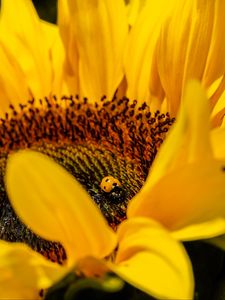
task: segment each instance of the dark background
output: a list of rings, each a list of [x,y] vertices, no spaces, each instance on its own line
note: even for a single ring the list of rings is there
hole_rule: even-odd
[[[58,0],[32,0],[36,8],[41,19],[43,19],[52,23],[56,23],[56,14],[57,16],[56,9],[56,1]]]

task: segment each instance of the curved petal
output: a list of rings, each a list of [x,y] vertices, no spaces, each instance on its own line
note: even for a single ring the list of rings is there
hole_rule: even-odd
[[[211,130],[210,134],[211,140],[212,145],[214,154],[217,159],[225,160],[225,128],[215,128],[217,129]]]
[[[130,26],[132,26],[134,25],[137,18],[142,9],[146,3],[146,0],[129,0],[126,2],[126,6],[128,15],[128,21]]]
[[[51,94],[56,95],[61,98],[62,94],[66,94],[66,90],[64,86],[65,84],[64,76],[63,71],[65,56],[65,54],[63,46],[62,41],[59,34],[57,34],[56,38],[54,41],[50,50],[50,60],[52,67],[53,73],[51,90]]]
[[[128,216],[143,216],[155,219],[169,228],[173,230],[196,223],[204,222],[217,217],[225,217],[225,174],[224,170],[225,162],[206,160],[206,161],[190,164],[176,169],[165,176],[158,181],[151,190],[140,193],[136,197],[135,201],[141,202],[140,205],[130,206],[128,212]]]
[[[109,227],[97,207],[86,192],[74,178],[60,166],[46,156],[36,152],[30,151],[21,151],[11,156],[7,165],[6,176],[6,185],[10,200],[17,213],[21,218],[34,232],[47,239],[61,242],[65,248],[69,259],[69,263],[73,263],[74,259],[78,259],[88,255],[101,258],[107,255],[114,249],[116,242],[114,233]]]
[[[79,59],[79,76],[81,89],[81,93],[93,101],[99,101],[104,94],[111,99],[123,77],[123,71],[122,60],[128,32],[128,23],[125,5],[123,0],[85,0],[81,1],[68,0],[69,9],[71,14],[72,30],[74,30],[74,38],[77,43]]]
[[[190,79],[198,79],[202,81],[204,87],[209,87],[212,82],[225,73],[225,60],[223,54],[225,50],[225,42],[221,38],[225,33],[224,18],[225,20],[225,4],[223,0],[210,1],[194,0],[185,2],[181,1],[168,22],[163,25],[157,49],[157,60],[160,79],[170,106],[169,111],[174,115],[177,113],[185,84]]]
[[[208,89],[208,93],[210,97],[210,105],[212,112],[212,116],[216,115],[223,107],[224,109],[224,105],[225,87],[225,74],[219,78],[212,83]]]
[[[70,92],[79,94],[79,71],[78,64],[79,66],[78,57],[77,41],[74,35],[74,31],[72,27],[71,17],[70,12],[68,5],[68,1],[62,0],[58,0],[58,22],[59,30],[65,52],[64,71],[64,77]]]
[[[215,114],[212,118],[211,125],[212,123],[212,128],[224,127],[224,121],[225,111],[225,107],[223,107],[219,112]]]
[[[34,85],[37,91],[41,85],[35,75],[35,66],[32,66],[32,58],[29,72],[25,67],[26,63],[23,58],[27,57],[27,50],[23,49],[18,50],[16,45],[15,48],[13,44],[9,44],[0,38],[0,93],[1,100],[0,105],[0,112],[1,116],[9,112],[9,106],[10,104],[17,108],[18,108],[20,103],[26,102],[34,96],[42,95],[39,92],[34,92]],[[62,77],[61,73],[63,60],[63,56],[62,47],[55,27],[45,22],[41,23],[41,24],[49,44],[49,54],[48,61],[49,67],[51,66],[54,72],[54,76],[51,79],[52,83],[49,85],[47,94],[43,94],[42,96],[54,93],[59,94],[62,83]],[[33,72],[34,77],[32,77],[30,72]],[[7,32],[3,33],[8,36]],[[18,52],[20,53],[18,60]],[[50,49],[51,45],[54,46]]]
[[[55,282],[65,275],[67,268],[60,266],[59,265],[46,260],[43,256],[33,251],[26,245],[18,243],[8,243],[0,240],[0,299],[39,299],[39,293],[41,289],[45,289],[52,285]]]
[[[148,194],[153,186],[164,176],[172,170],[183,165],[199,160],[204,161],[212,158],[212,152],[209,135],[209,108],[207,104],[206,96],[199,83],[193,80],[188,82],[186,89],[182,106],[181,106],[179,114],[175,123],[171,129],[163,144],[158,152],[151,168],[151,172],[148,176],[145,184],[141,191],[133,199],[130,204],[133,208],[137,205],[140,206],[142,201],[142,194]],[[136,198],[140,199],[135,200]]]
[[[125,73],[128,84],[127,96],[132,99],[138,99],[141,101],[148,101],[150,94],[155,97],[161,99],[163,95],[161,84],[158,77],[158,72],[155,63],[155,58],[156,44],[160,31],[162,23],[166,20],[173,9],[177,1],[175,0],[169,1],[162,0],[158,1],[147,1],[139,14],[135,23],[131,30],[129,37],[127,49],[125,56]],[[135,6],[135,0],[133,4]],[[137,3],[141,1],[136,1]]]
[[[13,4],[6,0],[2,0],[2,4],[0,29],[1,31],[1,40],[12,53],[14,53],[15,59],[19,59],[19,63],[25,75],[31,93],[33,97],[38,97],[48,96],[50,92],[52,73],[51,65],[49,61],[49,49],[53,39],[49,39],[50,35],[54,39],[55,32],[53,24],[48,26],[49,34],[46,34],[43,23],[39,18],[30,0],[15,0]]]
[[[176,229],[195,223],[207,221],[211,218],[219,217],[223,217],[225,212],[225,192],[224,188],[225,182],[224,166],[225,162],[221,162],[214,159],[209,136],[209,110],[206,97],[199,84],[192,80],[187,87],[186,95],[184,99],[180,114],[175,124],[158,153],[146,182],[142,189],[134,198],[130,203],[128,209],[128,216],[147,216],[155,219],[170,228]]]
[[[179,230],[176,230],[171,233],[174,238],[178,240],[185,241],[191,241],[196,240],[214,238],[212,237],[218,236],[225,233],[225,219],[219,218],[220,219],[215,219],[205,222],[188,226],[183,228]]]
[[[7,47],[0,40],[0,62],[1,60],[0,69],[0,95],[1,99],[0,104],[0,114],[2,118],[9,110],[9,105],[11,104],[16,108],[19,103],[23,103],[26,100],[30,99],[32,95],[29,92],[28,86],[25,75],[18,61]]]
[[[133,218],[121,224],[118,231],[119,246],[116,258],[116,265],[112,267],[114,272],[133,285],[151,295],[160,299],[192,299],[193,295],[193,278],[191,265],[187,255],[182,245],[172,238],[170,234],[159,224],[152,220],[141,218]]]
[[[217,0],[213,2],[214,6],[207,16],[206,22],[208,21],[210,25],[210,19],[213,19],[213,26],[211,34],[209,38],[209,45],[207,57],[203,77],[203,82],[204,86],[209,86],[218,78],[222,75],[224,76],[225,70],[225,61],[224,57],[225,47],[225,43],[221,38],[225,33],[225,4],[223,0]],[[201,10],[205,5],[205,1],[199,1],[199,6]],[[201,56],[202,55],[198,55],[197,59]],[[204,23],[204,20],[201,21]]]
[[[63,85],[63,70],[65,59],[65,52],[63,46],[62,40],[59,31],[59,27],[46,21],[40,20],[42,34],[41,39],[43,39],[44,46],[46,47],[46,51],[48,55],[46,63],[51,71],[49,75],[51,76],[49,79],[50,86],[48,88],[47,93],[51,95],[56,95],[60,96],[64,94]]]

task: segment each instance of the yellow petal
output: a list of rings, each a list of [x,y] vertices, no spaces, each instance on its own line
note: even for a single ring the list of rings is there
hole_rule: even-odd
[[[70,31],[70,24],[71,26],[70,17],[70,12],[68,6],[68,1],[58,0],[58,5],[57,9],[58,13],[57,17],[57,21],[61,35],[63,42],[66,43],[69,41],[71,32]]]
[[[225,175],[223,169],[225,162],[216,161],[213,157],[209,135],[209,110],[206,98],[199,84],[192,80],[187,87],[186,93],[180,113],[174,126],[162,146],[153,164],[151,171],[143,188],[134,198],[130,203],[128,209],[128,216],[141,215],[156,219],[167,227],[175,229],[195,223],[203,222],[216,217],[224,216],[225,203],[223,200],[225,196]]]
[[[169,1],[162,0],[158,1],[147,1],[139,14],[135,23],[131,30],[128,42],[127,51],[125,57],[125,72],[128,83],[128,89],[127,94],[130,99],[138,99],[141,101],[147,101],[151,95],[160,98],[162,93],[162,88],[157,76],[158,72],[155,63],[155,52],[156,44],[160,31],[162,23],[167,19],[177,1],[175,0]]]
[[[61,242],[65,248],[69,259],[69,264],[74,262],[74,260],[89,255],[101,258],[109,254],[114,248],[116,243],[113,231],[109,228],[100,212],[86,192],[74,178],[60,166],[44,155],[31,151],[21,151],[11,156],[7,165],[6,176],[6,185],[10,200],[17,213],[21,218],[34,232],[47,239]]]
[[[172,114],[176,114],[178,110],[184,87],[188,79],[200,79],[205,87],[209,87],[212,82],[225,73],[225,62],[223,54],[225,50],[225,42],[221,38],[225,33],[224,18],[225,20],[225,2],[222,0],[210,1],[201,1],[195,0],[193,1],[180,1],[179,5],[168,22],[163,25],[157,49],[158,54],[157,59],[159,71],[159,76],[166,94],[170,106],[169,110]]]
[[[186,132],[183,132],[187,134],[187,140],[186,144],[188,155],[188,162],[200,161],[201,160],[203,161],[212,158],[212,148],[210,142],[209,132],[210,126],[210,115],[208,101],[205,91],[201,88],[200,84],[196,81],[189,81],[187,85],[183,100],[184,102],[184,114],[186,114]]]
[[[32,66],[32,62],[31,60],[30,70],[34,75],[34,79],[30,77],[31,73],[26,70],[23,58],[27,56],[27,50],[23,49],[21,53],[18,55],[17,47],[13,47],[14,43],[10,43],[7,39],[5,41],[4,35],[8,37],[9,33],[7,31],[3,31],[1,37],[3,38],[0,42],[0,58],[1,62],[0,67],[0,82],[1,90],[0,92],[2,101],[1,106],[1,115],[9,111],[9,105],[12,104],[15,108],[19,107],[19,104],[25,102],[30,99],[35,95],[41,95],[36,93],[33,88],[36,85],[39,90],[39,84],[38,80],[35,76],[35,65]],[[49,46],[49,51],[54,42],[54,44],[54,54],[49,52],[48,63],[54,70],[53,83],[48,88],[48,95],[50,92],[59,94],[62,83],[61,67],[63,60],[62,49],[56,45],[60,44],[59,35],[55,26],[44,21],[40,23],[43,33],[43,43],[46,42]],[[55,43],[56,40],[59,43]],[[18,41],[17,46],[19,43],[19,39]]]
[[[129,2],[125,4],[127,5],[128,21],[130,26],[133,26],[139,14],[143,7],[146,3],[146,0],[131,0],[126,2]]]
[[[179,230],[172,231],[172,235],[175,239],[185,241],[189,241],[212,238],[213,237],[218,236],[225,233],[225,219],[219,218],[220,219],[215,219],[205,222],[198,224],[191,225],[183,228]]]
[[[122,63],[123,53],[128,32],[128,23],[126,13],[125,5],[123,0],[82,0],[84,1],[76,0],[68,0],[69,8],[71,16],[70,22],[72,22],[73,38],[76,39],[77,43],[79,58],[79,74],[81,90],[81,93],[89,98],[93,101],[99,100],[104,95],[111,99],[123,77],[123,68]]]
[[[50,50],[50,55],[52,68],[53,74],[52,81],[52,85],[50,89],[51,90],[51,94],[56,95],[61,98],[62,94],[66,94],[66,92],[64,88],[63,73],[63,68],[64,64],[65,54],[61,38],[60,37],[58,33],[54,41]]]
[[[64,71],[64,77],[68,86],[70,93],[75,93],[79,94],[79,73],[78,64],[79,66],[78,57],[77,43],[72,26],[70,11],[68,5],[68,1],[62,0],[58,0],[58,24],[61,37],[65,52]]]
[[[225,2],[222,0],[217,0],[212,2],[214,5],[212,12],[210,9],[206,17],[206,22],[210,22],[210,18],[214,19],[213,20],[213,26],[211,35],[209,38],[209,46],[206,63],[204,72],[203,77],[203,84],[208,87],[215,80],[225,73],[225,61],[224,57],[225,47],[225,42],[221,38],[225,33]],[[201,9],[204,9],[205,4],[203,1],[201,4]],[[201,57],[201,53],[197,58]],[[210,3],[212,1],[207,1]],[[201,21],[204,23],[204,20]]]
[[[224,100],[225,92],[224,94],[225,86],[225,74],[218,79],[213,82],[208,89],[208,93],[210,97],[210,105],[212,112],[212,116],[213,116],[219,112],[223,107],[224,109]]]
[[[39,293],[41,289],[46,289],[63,276],[68,269],[46,260],[43,256],[33,251],[27,246],[25,244],[15,243],[8,243],[0,240],[0,299],[39,299]]]
[[[119,242],[119,246],[113,271],[131,284],[153,296],[160,299],[192,299],[193,295],[193,279],[191,266],[187,255],[182,245],[173,239],[169,233],[159,224],[152,220],[141,218],[133,218],[121,224],[118,231]]]
[[[223,127],[224,129],[224,121],[225,111],[225,107],[223,107],[220,111],[213,116],[211,121],[212,127],[213,128]]]
[[[174,230],[196,223],[204,222],[217,217],[225,217],[225,188],[225,175],[224,168],[225,162],[213,161],[206,160],[205,162],[188,164],[187,165],[174,170],[159,180],[151,190],[140,193],[136,197],[135,201],[139,200],[140,204],[134,207],[130,206],[128,210],[128,216],[145,216],[155,219],[169,228]]]
[[[174,126],[170,129],[169,133],[159,151],[155,159],[151,168],[151,171],[141,192],[146,193],[147,194],[157,181],[171,170],[182,165],[196,161],[202,160],[203,161],[211,159],[212,155],[209,133],[209,108],[207,102],[206,96],[199,83],[193,80],[188,82],[182,106]],[[140,199],[137,201],[132,201],[132,205],[141,205]]]
[[[5,44],[14,54],[15,58],[19,59],[20,65],[26,75],[27,81],[33,96],[38,97],[49,95],[52,76],[51,66],[49,62],[49,39],[46,38],[46,33],[40,20],[30,0],[15,0],[12,5],[10,1],[4,0],[2,1],[1,22],[1,38]]]
[[[211,85],[209,91],[214,91],[214,92],[210,97],[210,106],[212,110],[211,117],[211,124],[212,128],[222,127],[224,128],[225,105],[225,75],[223,75]]]
[[[9,105],[12,104],[16,108],[18,104],[23,102],[31,98],[26,80],[26,77],[21,67],[12,52],[0,41],[0,62],[1,60],[0,69],[0,95],[1,99],[0,106],[0,114],[2,118],[5,113],[9,111]]]
[[[52,94],[56,95],[60,97],[63,93],[64,95],[63,84],[63,69],[65,57],[65,54],[61,37],[59,33],[59,28],[55,25],[41,20],[41,27],[42,35],[41,37],[46,48],[48,55],[47,59],[49,60],[46,62],[51,71],[50,85],[48,88],[48,94],[46,95]]]
[[[218,128],[211,130],[210,135],[210,136],[213,149],[214,155],[217,159],[225,160],[225,128]]]

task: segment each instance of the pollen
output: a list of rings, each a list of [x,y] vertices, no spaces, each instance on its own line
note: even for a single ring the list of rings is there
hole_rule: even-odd
[[[18,218],[11,207],[5,188],[4,177],[8,154],[23,149],[31,149],[42,153],[50,157],[67,170],[87,191],[102,212],[110,226],[116,230],[118,224],[126,218],[126,208],[129,201],[140,189],[144,183],[151,168],[152,163],[170,127],[174,121],[169,114],[162,114],[158,111],[152,113],[146,103],[139,105],[137,101],[131,101],[126,98],[119,99],[115,97],[109,101],[104,97],[97,103],[91,103],[85,98],[81,99],[77,96],[64,96],[59,99],[54,97],[37,100],[32,99],[18,108],[11,106],[9,112],[0,121],[0,238],[9,241],[24,241],[34,249],[54,261],[63,262],[66,258],[65,252],[59,244],[43,240],[30,231]]]

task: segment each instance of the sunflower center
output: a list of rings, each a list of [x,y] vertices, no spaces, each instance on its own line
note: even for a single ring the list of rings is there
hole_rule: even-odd
[[[5,189],[4,177],[8,154],[23,149],[30,149],[41,152],[55,160],[74,176],[87,191],[100,209],[110,225],[114,228],[126,217],[126,208],[129,201],[140,189],[144,183],[156,154],[169,128],[174,120],[170,118],[169,114],[161,114],[157,111],[153,115],[145,103],[138,107],[137,101],[130,102],[127,98],[119,99],[115,98],[109,102],[104,96],[100,103],[89,103],[86,98],[82,99],[71,96],[58,99],[54,97],[37,101],[32,100],[16,109],[11,105],[10,111],[0,122],[0,226],[0,238],[15,241],[24,241],[33,246],[34,239],[39,239],[19,221],[10,205]],[[47,246],[52,248],[52,243]],[[36,249],[38,244],[34,242]]]

